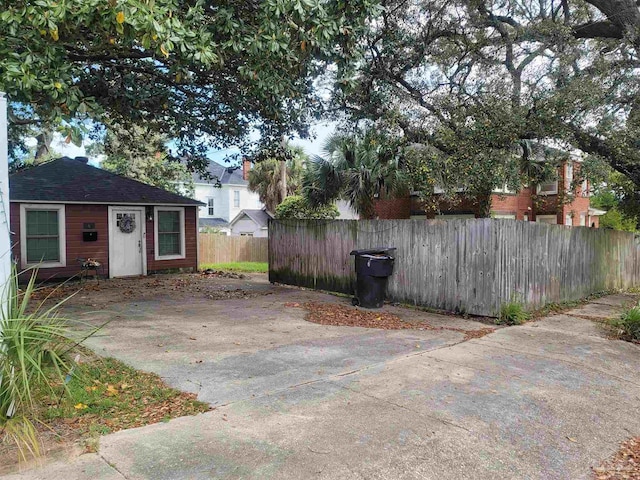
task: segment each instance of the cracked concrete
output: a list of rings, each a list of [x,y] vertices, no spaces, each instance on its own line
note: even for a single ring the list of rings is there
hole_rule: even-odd
[[[283,305],[307,300],[345,302],[347,300],[312,292],[275,288],[272,295],[257,298],[171,305],[161,300],[137,304],[135,317],[122,317],[90,342],[99,353],[116,356],[135,366],[160,373],[172,385],[198,393],[199,397],[218,406],[209,413],[103,436],[99,454],[88,454],[9,478],[248,479],[521,479],[525,478],[570,479],[590,478],[590,469],[612,453],[623,439],[640,434],[640,346],[608,339],[598,323],[583,317],[598,318],[616,314],[631,297],[611,296],[569,312],[517,327],[502,328],[484,337],[463,342],[463,334],[445,330],[386,331],[317,325],[304,322],[302,310]],[[433,325],[447,325],[448,317],[385,306],[415,319],[416,314]],[[455,318],[456,328],[486,328],[486,324]],[[126,304],[117,307],[118,312],[126,311]]]

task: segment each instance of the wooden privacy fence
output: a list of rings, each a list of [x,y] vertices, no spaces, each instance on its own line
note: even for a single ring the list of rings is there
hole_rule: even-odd
[[[629,288],[640,284],[640,245],[638,237],[631,233],[578,227],[569,227],[510,220],[476,219],[443,221],[405,220],[271,221],[269,228],[269,281],[352,294],[355,277],[354,260],[348,253],[355,248],[397,247],[394,274],[389,280],[387,297],[395,301],[478,315],[497,316],[503,303],[517,301],[529,308],[539,307],[547,303],[575,300],[600,291]]]
[[[268,238],[247,237],[243,236],[239,237],[220,235],[221,234],[199,233],[199,263],[206,263],[247,262],[268,262]]]

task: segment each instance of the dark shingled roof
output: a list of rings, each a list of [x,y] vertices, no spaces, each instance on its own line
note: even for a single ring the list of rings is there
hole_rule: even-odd
[[[264,209],[243,209],[236,217],[236,218],[232,220],[231,224],[235,223],[235,221],[240,219],[244,214],[256,223],[260,227],[267,227],[269,219],[274,218]]]
[[[82,160],[63,157],[47,163],[15,173],[9,177],[10,201],[27,201],[61,203],[71,202],[120,204],[203,205],[203,203],[180,195],[121,176],[117,175],[87,164]]]
[[[209,161],[207,169],[208,173],[214,178],[210,180],[203,178],[195,172],[193,175],[193,181],[196,183],[209,183],[216,184],[216,177],[221,184],[242,185],[248,185],[248,181],[244,180],[243,177],[242,168],[238,167],[224,166],[214,161]]]
[[[221,227],[227,227],[229,224],[225,219],[221,218],[199,218],[199,226],[204,227],[202,226]]]

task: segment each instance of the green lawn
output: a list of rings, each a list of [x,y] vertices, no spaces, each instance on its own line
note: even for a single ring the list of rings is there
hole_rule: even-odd
[[[208,269],[238,272],[259,273],[268,273],[268,262],[231,262],[229,263],[206,263],[200,265],[200,270],[204,270]]]

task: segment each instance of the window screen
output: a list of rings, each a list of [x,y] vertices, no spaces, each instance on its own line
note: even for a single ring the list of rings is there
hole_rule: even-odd
[[[160,210],[158,213],[158,252],[159,256],[178,255],[182,254],[180,211],[164,211]]]
[[[56,262],[60,261],[60,246],[59,231],[58,210],[26,210],[26,240],[27,262],[31,263],[46,262]]]

